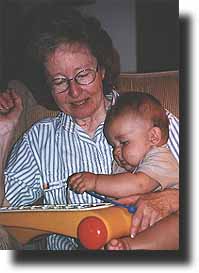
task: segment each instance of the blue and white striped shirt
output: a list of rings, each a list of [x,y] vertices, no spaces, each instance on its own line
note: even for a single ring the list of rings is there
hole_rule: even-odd
[[[112,152],[112,148],[108,143],[104,135],[103,129],[104,121],[99,125],[92,139],[86,134],[84,130],[73,121],[72,117],[60,112],[57,117],[44,119],[34,124],[14,146],[5,171],[5,186],[6,198],[12,206],[28,205],[33,203],[42,196],[44,196],[44,204],[58,204],[77,203],[97,203],[101,201],[85,193],[79,194],[69,190],[67,195],[66,193],[68,177],[74,173],[86,171],[95,173],[106,174],[110,174],[113,160]],[[66,236],[51,235],[48,240],[48,249],[53,250],[76,249],[77,245],[73,239],[69,240]],[[172,114],[168,113],[170,124],[170,136],[168,144],[174,156],[178,159],[179,142],[178,129],[179,126],[178,121]],[[113,104],[118,93],[113,92],[111,98]]]

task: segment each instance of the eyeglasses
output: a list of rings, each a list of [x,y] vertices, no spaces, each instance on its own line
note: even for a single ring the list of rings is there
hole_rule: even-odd
[[[64,92],[67,91],[70,85],[71,80],[75,80],[76,83],[80,85],[88,85],[95,81],[96,77],[96,73],[98,72],[98,64],[96,68],[97,69],[90,69],[92,68],[85,69],[77,73],[73,78],[69,79],[63,76],[60,76],[51,80],[52,87],[55,94],[59,94]]]

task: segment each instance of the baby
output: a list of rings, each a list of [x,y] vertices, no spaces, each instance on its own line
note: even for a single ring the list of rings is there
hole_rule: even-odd
[[[135,194],[142,194],[167,188],[178,188],[179,184],[179,167],[178,163],[167,146],[169,127],[169,123],[166,112],[157,99],[149,94],[140,92],[128,92],[118,97],[114,106],[108,111],[104,126],[107,139],[113,148],[113,155],[115,160],[113,163],[113,173],[109,175],[105,174],[96,174],[85,172],[74,174],[69,178],[69,182],[70,188],[79,193],[86,191],[94,191],[104,195],[116,198],[124,197]]]

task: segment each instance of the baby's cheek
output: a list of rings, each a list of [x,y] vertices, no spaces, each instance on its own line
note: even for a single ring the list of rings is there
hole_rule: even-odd
[[[125,152],[123,155],[123,157],[125,160],[129,165],[133,165],[137,164],[137,160],[136,155],[131,152],[127,151],[129,152]]]
[[[122,155],[123,159],[126,160],[130,158],[131,156],[129,150],[125,148],[123,148]]]

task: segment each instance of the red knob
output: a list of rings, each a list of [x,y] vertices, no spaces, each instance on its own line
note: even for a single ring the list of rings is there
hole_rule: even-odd
[[[103,221],[97,217],[93,216],[85,218],[81,221],[78,227],[78,237],[81,242],[83,246],[89,249],[99,249],[102,247],[103,247],[107,240],[107,229]]]

